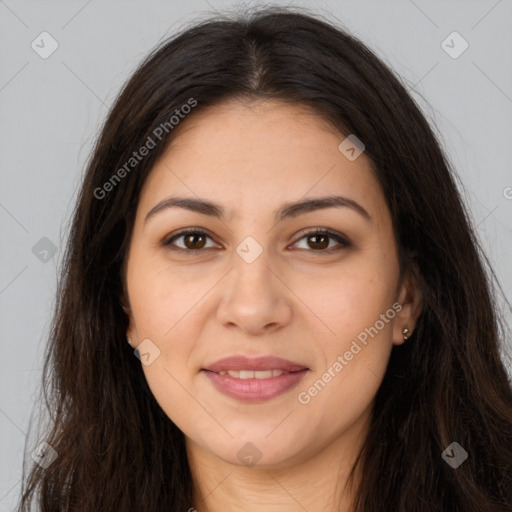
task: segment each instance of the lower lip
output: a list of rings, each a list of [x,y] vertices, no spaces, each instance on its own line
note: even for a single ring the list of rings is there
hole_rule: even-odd
[[[228,375],[222,375],[210,371],[202,370],[214,385],[218,391],[230,397],[247,402],[256,402],[268,400],[278,396],[296,386],[309,370],[305,369],[300,371],[287,373],[274,377],[263,379],[240,379],[232,377]]]

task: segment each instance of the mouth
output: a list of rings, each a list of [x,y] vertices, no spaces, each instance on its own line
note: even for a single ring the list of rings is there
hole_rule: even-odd
[[[256,358],[248,358],[244,356],[234,356],[220,360],[213,364],[201,369],[201,373],[205,375],[218,391],[225,395],[240,401],[251,402],[260,402],[272,399],[294,388],[310,370],[303,365],[284,359],[271,356]]]
[[[308,368],[301,364],[282,358],[274,356],[249,357],[241,355],[236,355],[223,358],[203,368],[203,370],[210,371],[215,373],[228,372],[237,372],[241,374],[238,378],[266,378],[280,375],[270,375],[267,373],[261,377],[262,372],[294,372],[303,370]],[[256,375],[247,376],[246,372],[252,372],[261,376]]]
[[[288,372],[283,370],[277,369],[270,369],[268,370],[226,370],[215,372],[219,375],[228,375],[231,377],[244,380],[251,379],[267,379],[273,377],[278,377],[286,373],[296,373],[294,372]],[[301,369],[296,371],[302,371]]]

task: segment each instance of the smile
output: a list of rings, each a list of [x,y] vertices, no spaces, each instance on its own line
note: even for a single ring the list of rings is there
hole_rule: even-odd
[[[310,370],[304,369],[291,372],[275,369],[271,370],[256,371],[250,370],[228,370],[217,373],[212,371],[204,370],[200,372],[206,376],[215,389],[224,395],[243,402],[261,402],[273,399],[296,387],[303,378]]]

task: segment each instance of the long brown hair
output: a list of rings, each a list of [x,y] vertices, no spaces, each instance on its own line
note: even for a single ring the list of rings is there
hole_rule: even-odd
[[[126,341],[127,316],[123,310],[123,266],[142,184],[175,133],[171,117],[196,102],[188,115],[226,99],[276,99],[310,106],[345,135],[354,134],[364,143],[391,212],[402,268],[414,273],[421,287],[423,310],[413,335],[404,345],[393,348],[387,371],[376,397],[369,434],[356,464],[365,477],[356,494],[355,511],[437,512],[444,511],[512,511],[512,388],[499,350],[505,347],[505,329],[500,322],[493,290],[495,279],[468,220],[450,164],[430,126],[399,78],[361,42],[334,24],[302,10],[275,7],[201,21],[159,45],[136,70],[110,110],[90,158],[74,213],[43,370],[44,403],[51,416],[44,440],[59,454],[46,469],[32,462],[27,441],[20,511],[27,511],[34,498],[43,511],[135,510],[139,512],[186,511],[192,506],[192,482],[182,433],[157,404],[146,382],[141,365]],[[440,454],[454,441],[468,452],[468,459],[454,470]],[[143,159],[129,160],[150,139],[156,144]]]

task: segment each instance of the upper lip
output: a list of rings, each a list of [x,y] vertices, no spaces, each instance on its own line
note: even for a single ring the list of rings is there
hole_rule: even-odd
[[[217,373],[222,371],[237,370],[252,370],[252,371],[276,369],[289,372],[300,371],[300,370],[309,369],[305,366],[282,358],[273,356],[252,357],[248,357],[241,355],[236,356],[232,356],[221,359],[202,369]]]

